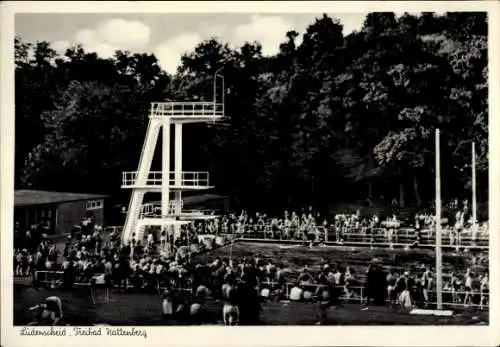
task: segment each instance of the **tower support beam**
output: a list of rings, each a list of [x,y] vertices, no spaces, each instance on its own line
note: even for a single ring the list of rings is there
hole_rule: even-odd
[[[169,187],[170,181],[169,179],[170,173],[170,118],[169,117],[163,117],[162,155],[162,177],[161,200],[162,203],[161,208],[161,212],[162,218],[168,217],[169,212],[169,197],[170,191]]]
[[[175,126],[175,166],[174,170],[175,174],[175,185],[180,186],[182,182],[182,140],[183,142],[182,133],[183,127],[181,123],[176,123]],[[175,214],[178,215],[181,213],[182,205],[181,206],[182,197],[182,193],[180,190],[175,192]]]

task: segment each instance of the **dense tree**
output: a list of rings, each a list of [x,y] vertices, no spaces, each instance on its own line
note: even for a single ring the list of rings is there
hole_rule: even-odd
[[[137,164],[146,127],[148,103],[157,100],[163,100],[168,82],[168,78],[159,68],[154,56],[117,52],[115,61],[100,59],[94,54],[87,54],[79,47],[67,51],[64,59],[48,60],[55,57],[55,53],[48,50],[42,51],[23,69],[18,68],[18,73],[34,70],[45,73],[46,88],[36,85],[30,89],[39,92],[45,98],[51,100],[44,103],[36,102],[36,97],[22,91],[15,94],[20,97],[32,97],[31,102],[26,102],[27,105],[36,105],[36,115],[16,108],[16,112],[36,122],[38,127],[17,124],[17,143],[22,144],[31,140],[34,144],[28,153],[18,150],[16,154],[18,159],[23,161],[23,169],[17,168],[21,186],[59,190],[82,191],[97,191],[113,193],[118,190],[121,170],[133,170]],[[32,86],[36,80],[21,79],[21,83],[26,83]],[[32,135],[39,135],[34,140]]]

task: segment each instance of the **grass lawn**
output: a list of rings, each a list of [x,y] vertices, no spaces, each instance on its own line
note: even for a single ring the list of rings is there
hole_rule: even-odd
[[[29,322],[30,318],[26,313],[27,308],[50,295],[57,295],[63,300],[64,320],[65,324],[86,326],[98,323],[104,323],[112,325],[132,325],[136,326],[155,325],[181,325],[177,321],[164,321],[161,316],[160,295],[113,293],[111,303],[92,305],[84,292],[63,292],[16,288],[14,296],[14,325],[23,325]],[[469,311],[463,311],[451,317],[418,316],[400,312],[396,308],[383,307],[370,307],[366,310],[361,310],[358,304],[347,304],[330,310],[328,314],[327,325],[447,325],[478,324],[482,322],[489,322],[487,312]],[[316,324],[317,306],[311,303],[299,303],[274,302],[263,304],[261,312],[261,325],[307,325]],[[204,320],[205,324],[221,324],[222,303],[212,301],[206,303],[206,315]]]

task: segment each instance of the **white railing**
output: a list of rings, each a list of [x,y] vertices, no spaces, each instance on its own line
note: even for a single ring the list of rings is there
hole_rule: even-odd
[[[170,200],[169,205],[169,212],[170,214],[174,214],[176,210],[176,201],[174,200]],[[180,208],[182,211],[184,206],[184,202],[182,199],[180,202]],[[160,209],[161,211],[161,208]]]
[[[471,292],[466,292],[460,291],[454,292],[443,290],[442,293],[448,300],[443,300],[443,305],[449,307],[467,307],[480,310],[489,309],[489,293]],[[357,301],[362,302],[366,301],[365,287],[361,285],[351,286],[343,286],[337,285],[336,288],[342,291],[339,300],[344,301]],[[38,283],[49,286],[54,289],[62,285],[64,272],[62,271],[36,271],[35,276]],[[283,288],[283,295],[285,299],[290,299],[290,292],[292,288],[301,284],[288,282],[283,284],[276,282],[268,281],[260,282],[260,289],[266,288],[272,290],[279,288]],[[315,299],[315,294],[318,287],[324,287],[325,285],[310,283],[302,283],[312,295],[311,299]],[[434,305],[433,300],[437,291],[430,289],[429,294],[431,300],[427,304]],[[190,286],[187,288],[170,288],[177,291],[182,290],[193,292],[193,288]],[[398,302],[396,298],[391,298],[386,297],[385,302],[390,304]],[[88,286],[91,284],[78,282],[72,284],[75,286]],[[470,296],[476,302],[465,303],[465,297]],[[133,287],[127,278],[127,288]],[[302,295],[300,301],[305,300]],[[162,286],[160,289],[164,289]]]
[[[154,213],[154,207],[156,207],[152,204],[144,204],[141,209],[141,216],[145,216],[150,215]]]
[[[197,187],[209,187],[209,172],[192,172],[184,171],[181,173],[180,184],[177,184],[175,177],[175,172],[169,172],[169,185],[172,186]],[[162,171],[153,171],[149,172],[146,180],[138,183],[137,181],[138,171],[131,172],[122,172],[122,187],[151,186],[161,186],[163,180]]]
[[[151,103],[150,117],[174,117],[172,116],[180,117],[195,117],[199,116],[204,117],[224,117],[224,106],[222,103],[206,102],[155,102],[157,103]]]
[[[455,301],[444,301],[442,305],[456,307],[465,307],[478,308],[482,310],[489,308],[489,293],[469,292],[471,293],[459,291],[453,293],[447,290],[443,290],[442,293],[452,299],[451,296],[460,297],[460,300]],[[312,289],[312,293],[315,293],[318,287],[324,287],[326,285],[310,283],[305,284],[293,283],[286,283],[283,285],[277,282],[270,282],[266,281],[261,283],[261,287],[270,289],[284,287],[284,297],[288,299],[290,298],[290,292],[293,287],[298,287],[302,285],[306,287],[310,290]],[[347,300],[354,301],[364,301],[368,298],[363,294],[366,289],[364,286],[347,286],[336,285],[335,288],[344,290],[339,299],[343,301]],[[479,303],[473,303],[465,304],[463,299],[468,295],[478,298],[479,300],[479,296],[486,299],[484,303],[482,299]],[[388,303],[393,303],[397,302],[397,299],[393,299],[386,297],[385,302]],[[434,290],[428,290],[429,296],[434,297],[437,292]],[[434,305],[436,303],[431,300],[428,304]]]
[[[304,230],[311,240],[311,236],[316,234],[315,241],[344,242],[351,244],[370,245],[377,247],[381,246],[394,247],[407,247],[415,241],[414,232],[394,232],[392,235],[383,231],[386,229],[378,228],[356,231],[335,230],[335,228],[327,228],[321,226],[309,227]],[[270,224],[256,225],[245,224],[238,227],[234,227],[229,230],[226,226],[222,225],[221,230],[237,234],[241,239],[264,240],[269,239],[277,241],[281,240],[296,241],[303,240],[303,231],[298,227],[290,227],[286,229],[281,228],[275,232]],[[477,237],[474,239],[466,235],[462,236],[453,242],[443,234],[443,247],[450,248],[456,247],[465,249],[474,248],[488,250],[489,237]],[[420,246],[429,247],[434,244],[435,238],[430,235],[422,235],[420,242]]]

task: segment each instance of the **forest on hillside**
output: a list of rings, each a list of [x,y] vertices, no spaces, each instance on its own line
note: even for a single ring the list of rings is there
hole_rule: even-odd
[[[437,16],[431,13],[396,15],[392,13],[371,13],[367,15],[362,30],[344,36],[339,20],[326,15],[320,16],[308,26],[299,45],[297,31],[286,32],[278,54],[264,57],[259,42],[249,42],[235,50],[216,38],[199,43],[194,51],[186,53],[176,74],[170,75],[161,70],[154,55],[117,51],[113,59],[103,59],[77,45],[60,55],[46,42],[25,42],[18,36],[15,41],[16,190],[21,188],[110,194],[120,200],[128,196],[120,188],[122,171],[136,171],[147,125],[149,103],[162,100],[183,101],[211,100],[214,73],[221,68],[225,79],[227,120],[222,125],[198,124],[185,126],[184,135],[184,170],[208,171],[218,193],[229,195],[238,207],[280,208],[307,205],[325,206],[337,202],[370,198],[375,201],[404,197],[406,204],[423,206],[434,198],[434,129],[441,128],[443,199],[469,197],[471,188],[471,142],[476,142],[478,200],[488,200],[488,29],[486,13],[455,12]],[[153,166],[159,168],[160,152]]]

